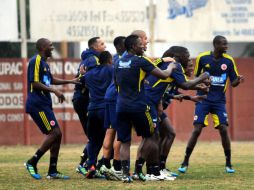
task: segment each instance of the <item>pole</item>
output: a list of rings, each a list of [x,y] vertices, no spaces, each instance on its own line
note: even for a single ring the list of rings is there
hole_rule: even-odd
[[[150,56],[153,57],[154,57],[154,30],[155,26],[154,28],[155,22],[155,5],[153,0],[149,0],[149,25],[150,41],[149,39],[150,43],[149,48]]]
[[[27,70],[27,41],[26,22],[26,4],[25,0],[19,0],[20,19],[21,37],[21,55],[23,66],[23,102],[24,118],[23,122],[24,130],[24,143],[25,145],[29,145],[30,143],[30,132],[28,124],[28,117],[26,113],[25,115],[25,103],[27,96],[27,80],[26,76]]]

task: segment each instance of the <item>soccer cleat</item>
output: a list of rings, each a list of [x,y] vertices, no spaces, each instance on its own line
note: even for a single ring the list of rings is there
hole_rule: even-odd
[[[165,177],[161,175],[155,176],[157,175],[151,174],[146,174],[146,176],[145,176],[147,181],[160,181],[164,180]]]
[[[146,177],[142,172],[138,172],[137,175],[139,180],[144,181],[146,181]]]
[[[182,173],[186,173],[188,166],[184,165],[180,165],[182,166],[178,168],[178,171]]]
[[[27,163],[24,163],[24,165],[28,172],[33,178],[38,180],[41,179],[41,175],[37,173],[37,168]]]
[[[70,179],[70,177],[63,174],[57,171],[57,172],[49,174],[48,174],[46,178],[49,179],[61,179],[65,180]]]
[[[225,170],[227,174],[228,173],[235,173],[235,170],[231,168],[233,167],[231,166],[226,166]]]
[[[176,177],[179,175],[176,173],[172,172],[168,169],[164,168],[165,169],[160,170],[160,173],[162,173],[167,176],[170,177]]]
[[[77,172],[85,176],[86,176],[87,172],[86,168],[81,166],[80,164],[76,169]]]
[[[103,175],[100,171],[96,170],[94,176],[94,178],[101,179],[105,179],[106,178],[105,175]]]
[[[132,183],[133,181],[132,177],[128,175],[123,175],[122,179],[121,180],[125,183]]]
[[[100,169],[100,172],[105,175],[105,176],[107,180],[121,180],[122,178],[122,172],[120,171],[113,170],[115,169],[112,167],[109,169],[104,165],[102,165]]]
[[[135,171],[133,174],[132,172],[132,179],[135,180],[139,180],[139,177]]]
[[[96,169],[94,165],[92,165],[87,171],[86,178],[93,178],[96,172]]]
[[[177,178],[175,177],[166,175],[168,174],[163,173],[162,169],[160,172],[160,175],[164,177],[164,179],[162,180],[169,181],[173,181]]]

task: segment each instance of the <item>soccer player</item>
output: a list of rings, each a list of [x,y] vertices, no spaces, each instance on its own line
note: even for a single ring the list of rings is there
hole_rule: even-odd
[[[152,75],[150,75],[146,78],[145,91],[147,102],[151,110],[151,114],[153,122],[158,125],[156,129],[160,136],[160,139],[155,137],[154,140],[161,149],[161,153],[156,156],[160,157],[160,169],[163,176],[165,180],[173,180],[171,172],[166,169],[165,164],[169,151],[174,139],[175,135],[173,128],[169,124],[167,116],[164,112],[160,113],[160,123],[158,120],[158,112],[157,108],[163,95],[165,91],[171,87],[176,85],[186,90],[189,89],[196,89],[200,87],[195,86],[207,79],[210,76],[206,73],[194,80],[187,80],[187,77],[185,76],[183,66],[185,69],[190,61],[190,56],[189,52],[186,48],[179,46],[174,46],[168,49],[164,54],[163,57],[174,57],[178,61],[176,69],[172,72],[171,76],[164,80]],[[142,181],[142,166],[145,159],[140,156],[136,163],[135,168],[138,176]],[[151,166],[147,163],[147,171],[146,180],[160,180],[155,176],[148,174],[152,173],[149,171]],[[165,69],[170,63],[159,63],[157,66],[161,69]]]
[[[104,51],[106,47],[103,39],[99,37],[94,37],[88,40],[88,49],[82,52],[81,57],[82,60],[79,66],[77,75],[75,76],[83,76],[81,75],[85,73],[79,72],[81,71],[85,72],[85,67],[89,67],[90,68],[94,67],[99,64],[99,54]],[[87,88],[83,85],[79,84],[76,84],[74,89],[74,93],[72,101],[73,101],[73,105],[74,109],[78,115],[80,121],[85,134],[87,135],[87,131],[86,127],[87,123],[87,117],[89,98],[89,92]],[[85,176],[87,173],[86,169],[83,166],[85,162],[87,159],[87,150],[85,145],[84,149],[81,155],[81,160],[77,168],[76,167],[76,171]]]
[[[60,173],[57,169],[57,164],[58,158],[62,135],[59,125],[55,117],[52,107],[52,102],[50,93],[54,93],[58,98],[61,104],[65,99],[63,93],[56,89],[51,86],[51,84],[58,85],[71,83],[78,84],[77,79],[71,80],[64,80],[56,78],[51,75],[50,68],[47,62],[47,58],[52,57],[52,52],[54,48],[51,41],[44,38],[40,38],[36,43],[36,48],[39,53],[32,57],[29,63],[27,75],[28,79],[28,95],[26,103],[26,111],[31,117],[39,128],[43,134],[47,135],[41,146],[31,158],[24,164],[27,170],[32,177],[36,179],[41,179],[41,176],[38,172],[37,168],[37,164],[41,157],[50,149],[50,161],[47,179],[69,179],[69,176]]]
[[[86,165],[88,170],[86,174],[86,178],[91,178],[95,177],[96,172],[96,168],[97,158],[100,150],[102,146],[105,135],[104,121],[105,107],[105,103],[104,98],[106,91],[112,80],[113,71],[112,62],[112,56],[108,51],[104,51],[100,53],[99,59],[100,65],[89,67],[89,64],[87,67],[87,71],[83,77],[80,80],[84,86],[85,85],[88,88],[90,97],[88,109],[87,134],[89,141],[87,145],[88,160],[86,161]]]
[[[178,170],[182,173],[186,173],[189,163],[189,159],[203,128],[208,125],[208,114],[211,112],[214,123],[214,127],[219,131],[221,138],[223,148],[226,159],[226,166],[225,171],[228,173],[233,173],[236,171],[232,168],[231,161],[231,149],[230,140],[227,127],[228,125],[228,121],[227,114],[225,106],[226,102],[225,92],[227,87],[227,79],[230,78],[231,86],[234,87],[238,86],[243,80],[243,76],[239,75],[233,58],[226,53],[228,48],[228,44],[227,39],[223,36],[216,36],[213,40],[214,51],[209,51],[202,53],[198,56],[196,60],[196,64],[194,73],[197,77],[203,72],[208,72],[211,76],[211,86],[206,98],[201,102],[196,103],[195,113],[194,120],[194,128],[191,135],[186,148],[185,155],[184,159],[181,166]],[[198,92],[198,95],[202,95],[202,92]]]
[[[144,47],[140,38],[136,35],[129,35],[125,41],[125,45],[127,52],[116,64],[116,82],[118,91],[116,112],[117,110],[117,130],[118,140],[122,142],[120,152],[120,156],[122,164],[123,176],[122,180],[125,182],[132,182],[129,172],[130,147],[131,141],[131,128],[134,127],[138,136],[142,136],[145,140],[142,145],[141,154],[145,153],[152,156],[153,153],[157,151],[153,145],[150,138],[154,130],[154,126],[149,112],[147,109],[147,105],[145,100],[144,87],[144,79],[147,72],[162,78],[168,78],[175,67],[175,65],[171,64],[163,71],[158,68],[147,58],[142,56],[144,51]],[[153,164],[152,171],[154,175],[160,175],[157,165],[157,159],[151,160],[151,164]]]
[[[114,77],[113,77],[111,83],[106,92],[105,97],[105,115],[104,126],[106,130],[106,133],[103,144],[103,164],[100,170],[106,177],[107,179],[112,180],[121,180],[122,174],[121,168],[120,153],[120,145],[121,145],[120,141],[115,140],[117,141],[114,142],[115,139],[117,126],[116,125],[116,108],[117,90],[115,86]],[[124,44],[126,37],[122,36],[119,36],[114,39],[113,43],[116,49],[117,53],[113,57],[113,63],[117,63],[115,62],[123,55],[126,50]],[[113,155],[113,167],[111,167],[110,158],[111,160],[112,154],[112,150],[114,150]]]

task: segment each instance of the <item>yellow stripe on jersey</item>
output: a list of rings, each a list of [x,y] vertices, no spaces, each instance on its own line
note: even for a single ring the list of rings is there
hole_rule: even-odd
[[[181,64],[180,65],[182,70],[183,76],[184,74],[185,81],[188,81],[188,79],[186,75],[185,76],[185,71]]]
[[[209,55],[212,53],[209,51],[205,52],[204,52],[198,55],[198,57],[196,59],[196,63],[194,71],[194,75],[196,76],[199,69],[199,64],[201,57],[208,55]]]
[[[157,59],[152,63],[157,66],[157,65],[163,61],[161,60],[163,59],[159,58]]]
[[[226,58],[231,60],[232,61],[234,70],[237,76],[239,76],[238,72],[234,59],[229,55],[225,53],[223,53],[223,56]]]
[[[174,81],[174,79],[169,77],[166,79],[161,79],[157,80],[157,81],[152,87],[152,88],[156,87],[159,83],[164,82],[170,83],[170,82]]]
[[[145,56],[142,57],[147,60],[149,62],[155,66],[157,65],[149,58]]]
[[[150,133],[153,134],[154,132],[154,123],[153,122],[149,111],[146,111],[145,114],[148,120],[150,128]]]
[[[96,65],[100,65],[99,60],[100,59],[96,56],[94,56],[94,57],[96,61]]]
[[[139,82],[138,86],[139,85],[138,91],[139,89],[139,93],[141,89],[141,83],[144,79],[146,74],[146,72],[141,69],[140,68]]]
[[[51,127],[48,121],[44,112],[39,112],[39,114],[44,124],[48,131],[52,130],[51,129]]]
[[[42,56],[38,55],[36,57],[35,67],[34,72],[34,82],[39,82],[39,71],[41,59],[41,57]]]
[[[224,91],[225,94],[229,81],[229,79],[227,79],[225,86],[223,91]]]

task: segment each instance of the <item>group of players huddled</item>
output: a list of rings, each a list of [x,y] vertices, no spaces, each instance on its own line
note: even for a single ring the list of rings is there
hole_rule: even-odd
[[[47,179],[69,179],[69,176],[60,173],[57,169],[57,164],[62,134],[52,108],[52,102],[50,93],[55,93],[61,104],[65,99],[63,93],[51,86],[71,83],[75,84],[73,99],[74,109],[78,115],[85,134],[88,139],[81,156],[81,160],[75,170],[88,179],[95,178],[105,178],[109,180],[117,180],[125,182],[131,182],[136,179],[144,181],[175,180],[178,174],[167,169],[166,162],[168,155],[176,134],[167,115],[164,111],[169,105],[172,99],[183,100],[190,100],[196,103],[194,122],[194,127],[186,149],[184,160],[178,170],[181,174],[186,172],[189,164],[189,159],[203,128],[208,125],[208,114],[211,113],[214,121],[214,127],[219,130],[226,159],[225,172],[234,173],[231,163],[231,153],[230,140],[227,129],[227,118],[225,94],[228,78],[234,88],[243,81],[243,76],[239,75],[233,58],[226,53],[228,47],[226,38],[222,36],[216,36],[213,41],[214,50],[201,53],[197,58],[194,73],[196,77],[190,81],[187,77],[192,77],[193,66],[188,49],[181,46],[173,46],[164,52],[161,58],[154,60],[143,55],[147,48],[148,40],[146,33],[141,30],[135,30],[128,37],[120,36],[116,37],[113,42],[117,52],[113,57],[106,49],[103,39],[99,37],[93,37],[88,42],[88,48],[81,55],[81,60],[76,77],[72,80],[62,80],[51,75],[50,68],[46,62],[54,48],[52,44],[48,39],[42,38],[37,41],[36,46],[38,53],[30,59],[27,74],[28,80],[28,96],[26,104],[26,110],[43,133],[47,135],[41,146],[36,152],[24,165],[31,176],[36,179],[42,179],[37,169],[37,163],[46,151],[50,150],[50,161]],[[130,174],[130,151],[132,132],[133,127],[137,135],[142,137],[137,153],[134,172]],[[178,88],[186,90],[197,90],[197,96],[190,96],[179,92]],[[103,158],[97,158],[102,148]],[[146,162],[146,174],[143,173],[143,166]]]

